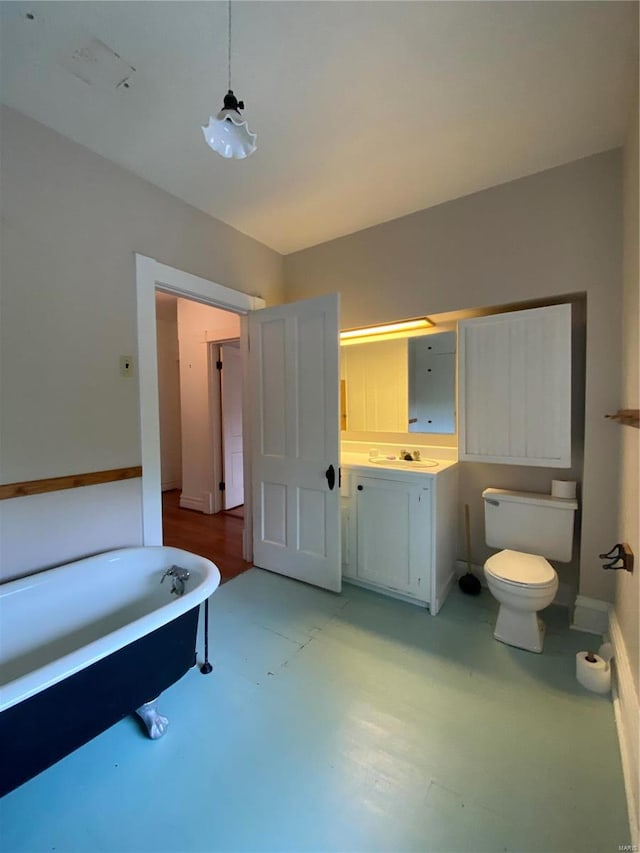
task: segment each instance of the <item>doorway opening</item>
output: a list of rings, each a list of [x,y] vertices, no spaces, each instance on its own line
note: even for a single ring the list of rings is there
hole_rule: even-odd
[[[244,501],[242,405],[243,372],[240,345],[240,317],[236,313],[157,289],[155,293],[163,543],[198,553],[214,561],[220,570],[223,582],[251,567],[243,558]]]
[[[182,298],[190,305],[209,306],[223,310],[239,322],[239,337],[243,382],[242,409],[246,427],[249,408],[246,391],[248,344],[246,316],[250,311],[265,307],[264,299],[243,293],[160,263],[152,258],[136,254],[136,276],[140,425],[142,468],[141,501],[143,545],[163,545],[163,515],[157,332],[156,309],[156,291]],[[180,513],[181,522],[186,521],[185,514],[198,529],[204,524],[215,522],[216,516],[210,513],[215,505],[215,489],[194,487],[192,495],[182,494],[185,490],[183,481],[173,508]],[[252,558],[252,524],[250,459],[245,446],[243,471],[245,507],[244,519],[230,519],[237,527],[232,536],[227,523],[226,537],[240,537],[242,544],[239,560],[249,564]],[[195,345],[192,353],[207,360],[208,347],[205,335]],[[189,497],[195,498],[197,512],[179,504]],[[215,536],[209,526],[206,534],[216,548]],[[219,332],[209,336],[218,341],[228,336]],[[248,430],[244,429],[243,441],[246,446]],[[197,535],[193,528],[187,533],[193,537]],[[237,329],[232,335],[238,339]],[[180,447],[184,447],[184,435]]]

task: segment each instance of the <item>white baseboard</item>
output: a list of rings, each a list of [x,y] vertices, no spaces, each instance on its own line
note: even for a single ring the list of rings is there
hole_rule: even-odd
[[[607,602],[600,600],[578,595],[576,599],[571,625],[572,629],[599,635],[605,634],[609,629],[609,616],[611,609],[611,605]]]
[[[207,508],[205,500],[202,496],[198,497],[186,495],[182,493],[179,500],[179,504],[181,508],[191,509],[202,512],[206,512]]]
[[[204,493],[199,497],[191,495],[187,495],[183,492],[180,496],[179,503],[180,507],[195,510],[209,515],[213,514],[217,511],[215,505],[214,494],[210,492]]]
[[[175,480],[162,481],[161,486],[161,491],[163,492],[171,490],[179,489],[181,485],[179,481],[174,479]]]
[[[573,604],[575,596],[575,589],[570,585],[560,581],[553,604],[570,608]],[[483,567],[477,564],[471,564],[471,571],[480,581],[482,586],[486,588],[487,585]],[[467,573],[467,562],[462,560],[457,560],[455,564],[455,573],[458,578]]]
[[[640,707],[625,641],[614,609],[612,607],[609,622],[609,635],[614,648],[613,702],[621,756],[626,794],[632,844],[637,851],[640,844],[640,781],[638,776],[639,756]]]

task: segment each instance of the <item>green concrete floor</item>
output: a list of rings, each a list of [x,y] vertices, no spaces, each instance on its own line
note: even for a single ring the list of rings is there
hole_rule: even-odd
[[[213,851],[520,851],[615,851],[630,838],[611,698],[588,693],[575,680],[575,651],[594,645],[593,637],[568,630],[566,610],[552,607],[543,612],[548,628],[544,653],[536,655],[501,645],[491,637],[497,606],[486,590],[475,600],[454,590],[437,618],[414,606],[348,586],[337,596],[254,568],[220,588],[211,600],[213,674],[204,676],[194,669],[163,695],[160,708],[170,719],[169,732],[160,742],[147,740],[134,718],[127,719],[0,801],[0,846],[3,851],[71,851],[115,853]]]

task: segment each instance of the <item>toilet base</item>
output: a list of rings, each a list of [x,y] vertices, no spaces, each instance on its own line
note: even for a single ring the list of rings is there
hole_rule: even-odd
[[[501,603],[494,632],[494,638],[503,643],[532,652],[541,653],[544,645],[545,626],[542,620],[538,618],[536,611],[514,610]]]

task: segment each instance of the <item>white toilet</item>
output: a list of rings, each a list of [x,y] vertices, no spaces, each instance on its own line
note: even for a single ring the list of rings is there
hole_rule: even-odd
[[[494,637],[504,643],[538,653],[542,652],[544,639],[544,623],[537,616],[537,612],[552,603],[558,587],[558,575],[545,557],[568,563],[572,555],[574,521],[578,503],[574,500],[557,498],[542,494],[487,488],[482,493],[485,509],[485,536],[487,544],[493,547],[505,549],[490,557],[484,564],[485,575],[489,589],[500,605]]]

